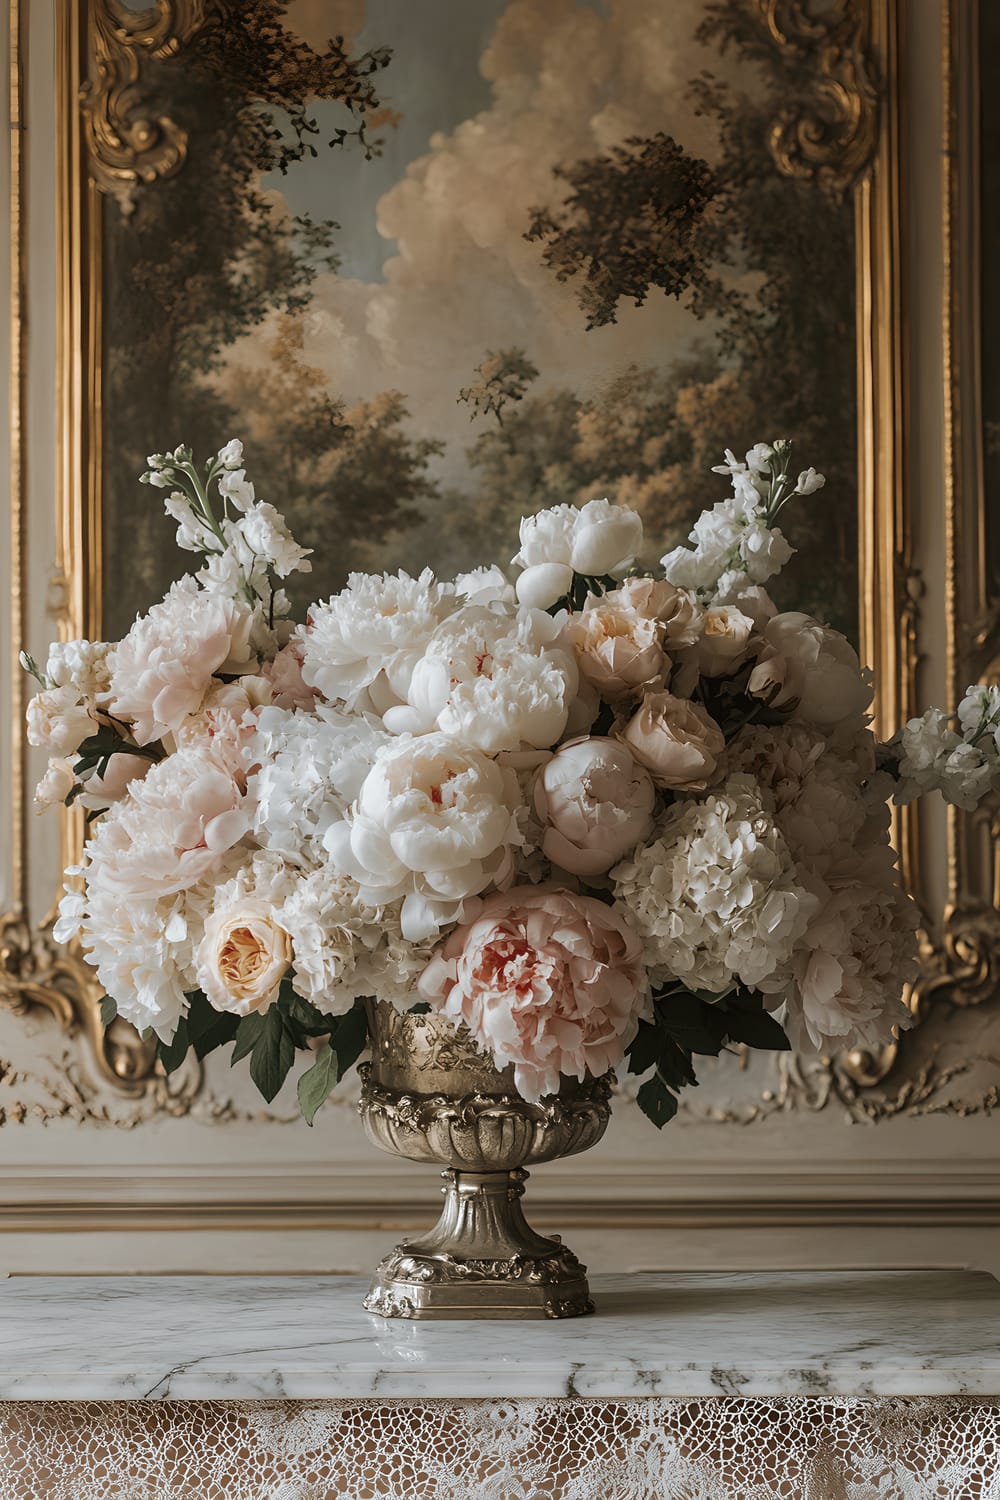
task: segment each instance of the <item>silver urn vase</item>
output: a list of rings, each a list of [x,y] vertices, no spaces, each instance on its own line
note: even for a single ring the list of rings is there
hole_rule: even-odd
[[[442,1164],[444,1206],[436,1226],[422,1238],[400,1244],[380,1262],[364,1305],[368,1311],[387,1317],[422,1319],[570,1317],[593,1311],[584,1267],[559,1238],[539,1235],[526,1223],[521,1204],[528,1165],[583,1152],[602,1138],[610,1117],[610,1077],[564,1081],[559,1093],[530,1104],[515,1091],[512,1069],[500,1071],[476,1046],[468,1030],[434,1014],[402,1014],[385,1002],[373,1001],[368,1003],[372,1061],[361,1068],[363,1083],[359,1107],[369,1139],[386,1152],[412,1160]]]

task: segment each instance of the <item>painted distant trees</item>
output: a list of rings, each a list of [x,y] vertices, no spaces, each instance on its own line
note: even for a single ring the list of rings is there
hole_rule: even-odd
[[[386,48],[349,58],[339,37],[317,53],[283,24],[289,0],[208,0],[205,25],[180,56],[148,64],[143,74],[153,112],[160,106],[188,130],[188,158],[178,176],[138,193],[134,214],[125,220],[113,200],[104,204],[105,284],[115,289],[113,312],[106,322],[104,407],[112,416],[114,441],[106,446],[105,560],[122,586],[108,602],[107,632],[119,633],[167,580],[163,567],[183,567],[183,558],[163,546],[170,527],[149,516],[149,495],[136,485],[148,452],[190,441],[200,458],[262,415],[245,388],[228,399],[213,381],[234,344],[275,313],[292,314],[308,305],[311,284],[319,270],[336,268],[336,223],[284,215],[260,184],[266,173],[285,170],[321,149],[356,147],[371,155],[379,149],[371,124],[384,116],[374,80],[391,58]],[[314,463],[335,449],[343,456],[348,429],[319,381],[304,409],[271,407],[276,453],[289,453],[304,441]],[[311,106],[318,99],[339,100],[352,124],[323,142]],[[403,413],[382,413],[380,431],[399,431]],[[267,373],[265,383],[281,382],[279,369]],[[370,417],[360,425],[371,443]]]

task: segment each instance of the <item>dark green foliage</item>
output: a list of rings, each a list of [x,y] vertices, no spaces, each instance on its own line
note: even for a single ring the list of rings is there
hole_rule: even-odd
[[[326,1038],[317,1051],[317,1061],[300,1079],[299,1098],[309,1122],[331,1089],[358,1060],[367,1043],[367,1025],[364,1010],[356,1006],[344,1015],[326,1014],[294,992],[287,977],[283,982],[276,1002],[263,1012],[240,1017],[216,1010],[199,990],[188,995],[189,1010],[181,1020],[171,1044],[157,1043],[157,1057],[168,1074],[179,1068],[190,1048],[200,1060],[216,1049],[232,1042],[231,1066],[249,1057],[251,1079],[268,1103],[278,1094],[294,1062],[296,1051],[309,1050],[311,1039]]]
[[[367,1026],[363,1011],[355,1009],[336,1019],[328,1040],[319,1048],[315,1064],[300,1077],[298,1085],[298,1098],[302,1114],[308,1124],[312,1126],[316,1112],[345,1073],[357,1060],[367,1043]]]
[[[234,1015],[217,1011],[198,990],[189,997],[189,1009],[187,1019],[187,1029],[188,1039],[198,1058],[202,1059],[216,1049],[234,1040],[240,1025],[240,1018]]]
[[[100,1004],[100,1013],[102,1025],[105,1029],[111,1025],[118,1013],[117,1002],[111,997],[106,995],[102,997]]]
[[[637,1103],[659,1129],[676,1113],[678,1105],[676,1095],[681,1088],[698,1084],[693,1065],[693,1055],[717,1056],[728,1043],[740,1043],[766,1050],[788,1050],[790,1043],[778,1022],[764,1009],[760,994],[740,986],[721,998],[703,997],[678,986],[655,998],[653,1021],[640,1023],[639,1031],[627,1052],[629,1072],[639,1075],[656,1070],[637,1092]]]

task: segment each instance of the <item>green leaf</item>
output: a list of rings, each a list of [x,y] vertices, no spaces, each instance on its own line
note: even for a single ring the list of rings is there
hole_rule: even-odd
[[[367,1018],[365,1011],[358,1006],[340,1018],[337,1028],[331,1039],[331,1045],[336,1054],[341,1078],[352,1067],[366,1047],[368,1041]]]
[[[720,1008],[725,1021],[726,1035],[730,1041],[742,1043],[763,1050],[788,1051],[792,1047],[780,1023],[764,1008],[760,996],[751,991],[742,989],[729,996]]]
[[[299,995],[292,989],[290,979],[286,978],[282,983],[278,1002],[298,1046],[306,1046],[306,1038],[326,1036],[336,1027],[337,1018],[330,1014],[321,1012],[313,1003]]]
[[[669,1034],[661,1020],[657,1018],[654,1023],[640,1023],[640,1031],[628,1050],[629,1070],[635,1074],[642,1074],[655,1066],[670,1087],[677,1088],[698,1083],[692,1067],[691,1054]]]
[[[174,1072],[181,1065],[188,1051],[189,1043],[187,1019],[183,1016],[178,1024],[174,1038],[169,1044],[158,1041],[156,1050],[158,1059],[168,1075]]]
[[[100,1007],[101,1023],[105,1029],[111,1025],[118,1013],[117,1002],[111,997],[106,995],[101,998]]]
[[[657,1004],[657,1018],[659,1026],[682,1047],[689,1051],[705,1055],[718,1056],[725,1042],[726,1030],[721,1014],[716,1008],[688,991],[680,990],[670,994]]]
[[[203,1059],[211,1052],[233,1040],[239,1028],[240,1018],[234,1015],[216,1010],[200,990],[189,993],[188,1030],[189,1041],[199,1059]]]
[[[264,1027],[264,1016],[258,1013],[254,1013],[240,1019],[237,1029],[235,1043],[231,1058],[231,1065],[234,1065],[252,1052]]]
[[[659,1053],[661,1037],[658,1025],[640,1020],[638,1033],[627,1050],[629,1072],[639,1075],[645,1073],[656,1064]]]
[[[264,1014],[262,1027],[252,1052],[250,1062],[250,1077],[266,1101],[270,1103],[277,1095],[294,1061],[295,1051],[294,1040],[279,1006],[273,1004]]]
[[[641,1109],[657,1128],[661,1129],[676,1115],[678,1108],[678,1101],[675,1094],[668,1088],[658,1074],[641,1086],[637,1094],[637,1101]]]
[[[341,1076],[337,1056],[328,1043],[324,1043],[318,1050],[315,1063],[299,1077],[297,1088],[298,1099],[302,1115],[311,1128],[317,1111],[326,1100]]]

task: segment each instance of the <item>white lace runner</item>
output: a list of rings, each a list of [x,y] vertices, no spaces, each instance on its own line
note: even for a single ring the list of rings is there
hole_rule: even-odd
[[[834,1400],[726,1398],[690,1401],[649,1398],[616,1401],[576,1400],[253,1402],[0,1402],[0,1500],[424,1500],[1000,1500],[1000,1400],[958,1398]]]

